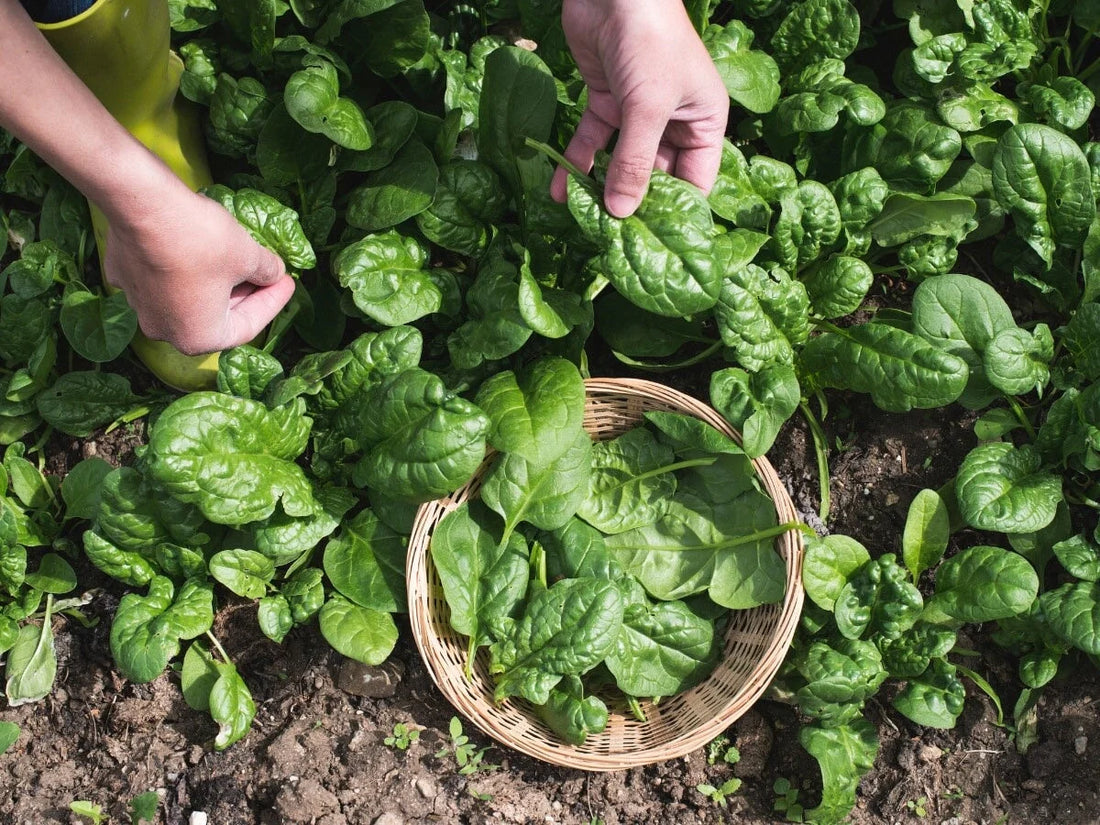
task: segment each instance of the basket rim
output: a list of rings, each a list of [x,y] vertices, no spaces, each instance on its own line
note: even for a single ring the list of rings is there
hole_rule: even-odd
[[[501,744],[550,764],[593,771],[619,770],[679,758],[705,745],[742,715],[762,696],[782,663],[796,629],[804,599],[801,577],[803,552],[802,533],[795,528],[777,537],[774,543],[784,559],[787,578],[782,602],[745,611],[780,611],[759,656],[740,689],[706,720],[653,745],[604,753],[589,746],[594,735],[581,747],[570,745],[561,740],[551,743],[527,734],[527,725],[519,733],[501,720],[502,715],[529,720],[532,727],[539,725],[525,701],[512,698],[498,705],[492,702],[491,685],[474,676],[481,695],[474,691],[463,673],[457,673],[439,654],[439,646],[460,636],[451,629],[445,617],[438,617],[428,606],[429,579],[432,574],[429,546],[433,527],[443,516],[474,496],[495,451],[488,447],[486,457],[469,481],[450,495],[421,505],[417,510],[408,544],[406,571],[409,620],[419,654],[434,684],[457,711],[484,733]],[[654,381],[632,378],[585,378],[586,424],[590,409],[598,402],[624,398],[643,404],[665,404],[702,419],[741,444],[740,434],[713,408],[685,393]],[[766,456],[751,460],[757,477],[775,505],[779,523],[801,522],[787,491]],[[690,702],[690,696],[709,682],[728,660],[722,658],[707,680],[676,696]],[[612,714],[616,723],[643,730],[648,723],[637,723]],[[732,622],[726,645],[734,632]]]

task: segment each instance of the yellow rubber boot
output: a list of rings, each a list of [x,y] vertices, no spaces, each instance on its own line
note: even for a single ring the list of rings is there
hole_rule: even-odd
[[[110,112],[130,132],[159,157],[193,190],[212,183],[196,109],[177,92],[184,64],[170,49],[169,9],[166,0],[99,0],[83,13],[62,22],[37,24],[46,39]],[[186,356],[166,342],[151,340],[138,331],[130,346],[155,375],[166,384],[186,392],[213,387],[217,373],[218,353],[202,356]],[[107,232],[106,218],[94,205],[89,204],[101,266]]]

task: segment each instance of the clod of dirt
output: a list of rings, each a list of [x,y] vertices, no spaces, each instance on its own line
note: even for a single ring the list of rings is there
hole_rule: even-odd
[[[393,696],[405,673],[405,666],[400,660],[391,659],[378,666],[370,666],[351,659],[344,659],[338,672],[337,679],[337,686],[349,694],[370,698],[387,698]]]
[[[290,823],[310,823],[338,811],[340,802],[333,793],[325,789],[317,780],[304,779],[287,783],[279,792],[275,801],[275,809],[280,817],[280,821]]]

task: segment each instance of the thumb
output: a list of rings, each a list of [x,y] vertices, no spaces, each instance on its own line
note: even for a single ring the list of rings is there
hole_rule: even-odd
[[[286,267],[282,258],[278,255],[260,244],[255,243],[256,250],[252,264],[245,271],[249,273],[245,280],[249,283],[259,286],[266,286],[276,283],[286,276]]]
[[[295,280],[284,274],[281,278],[270,284],[256,288],[241,286],[235,289],[228,315],[227,347],[240,345],[253,340],[271,321],[287,303],[295,292]]]

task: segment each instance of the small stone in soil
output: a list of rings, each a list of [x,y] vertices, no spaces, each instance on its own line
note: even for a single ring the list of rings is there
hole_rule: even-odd
[[[371,666],[346,658],[341,664],[337,677],[337,686],[347,693],[368,698],[388,698],[393,696],[405,672],[404,664],[398,660],[391,659],[378,666]]]

